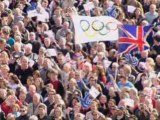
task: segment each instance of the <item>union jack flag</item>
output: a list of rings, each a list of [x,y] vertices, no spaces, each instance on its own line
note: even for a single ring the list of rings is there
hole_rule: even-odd
[[[141,51],[149,49],[150,47],[146,40],[147,38],[147,37],[151,31],[150,26],[140,26],[128,25],[124,25],[119,28],[120,29],[119,33],[120,35],[118,43],[118,52],[124,54],[128,53],[132,53],[134,51],[138,51],[142,52]]]

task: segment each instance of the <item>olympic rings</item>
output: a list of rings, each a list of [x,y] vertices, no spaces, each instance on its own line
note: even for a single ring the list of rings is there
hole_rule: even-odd
[[[92,30],[94,29],[89,29],[89,30],[85,32],[85,34],[88,38],[92,39],[93,38],[97,35],[97,31]]]
[[[103,29],[99,31],[100,36],[101,35],[105,35],[109,33],[110,31],[107,27],[106,30],[104,26]]]
[[[92,22],[92,27],[95,31],[99,31],[103,29],[104,27],[104,23],[97,20],[96,20]]]
[[[88,30],[90,27],[90,23],[86,20],[81,20],[80,23],[81,27],[84,32]]]
[[[80,20],[80,25],[82,30],[84,31],[85,35],[89,37],[90,38],[92,38],[96,36],[98,32],[99,35],[103,35],[104,36],[108,34],[109,32],[114,31],[118,29],[118,27],[117,23],[110,21],[112,22],[108,22],[106,23],[98,20],[94,20],[91,24],[89,21],[85,20]]]
[[[108,22],[106,25],[110,30],[114,31],[118,29],[118,27],[117,23],[112,22]]]

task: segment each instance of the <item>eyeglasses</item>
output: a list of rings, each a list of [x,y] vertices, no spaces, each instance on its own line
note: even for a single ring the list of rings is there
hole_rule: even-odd
[[[25,112],[27,110],[20,110],[20,112]]]

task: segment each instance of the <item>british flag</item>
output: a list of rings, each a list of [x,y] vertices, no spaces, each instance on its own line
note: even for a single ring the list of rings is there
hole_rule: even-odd
[[[128,25],[124,25],[119,28],[120,30],[119,36],[120,35],[118,43],[118,52],[123,54],[128,53],[130,53],[134,51],[138,51],[142,52],[141,51],[149,49],[150,47],[146,40],[147,38],[147,37],[151,31],[151,27],[149,26],[140,26]]]

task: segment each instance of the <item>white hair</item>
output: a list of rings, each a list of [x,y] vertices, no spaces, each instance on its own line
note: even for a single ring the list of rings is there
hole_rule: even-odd
[[[25,49],[28,48],[30,48],[32,51],[32,44],[29,43],[25,45]]]
[[[33,115],[29,117],[29,120],[38,120],[37,116],[35,115]]]

